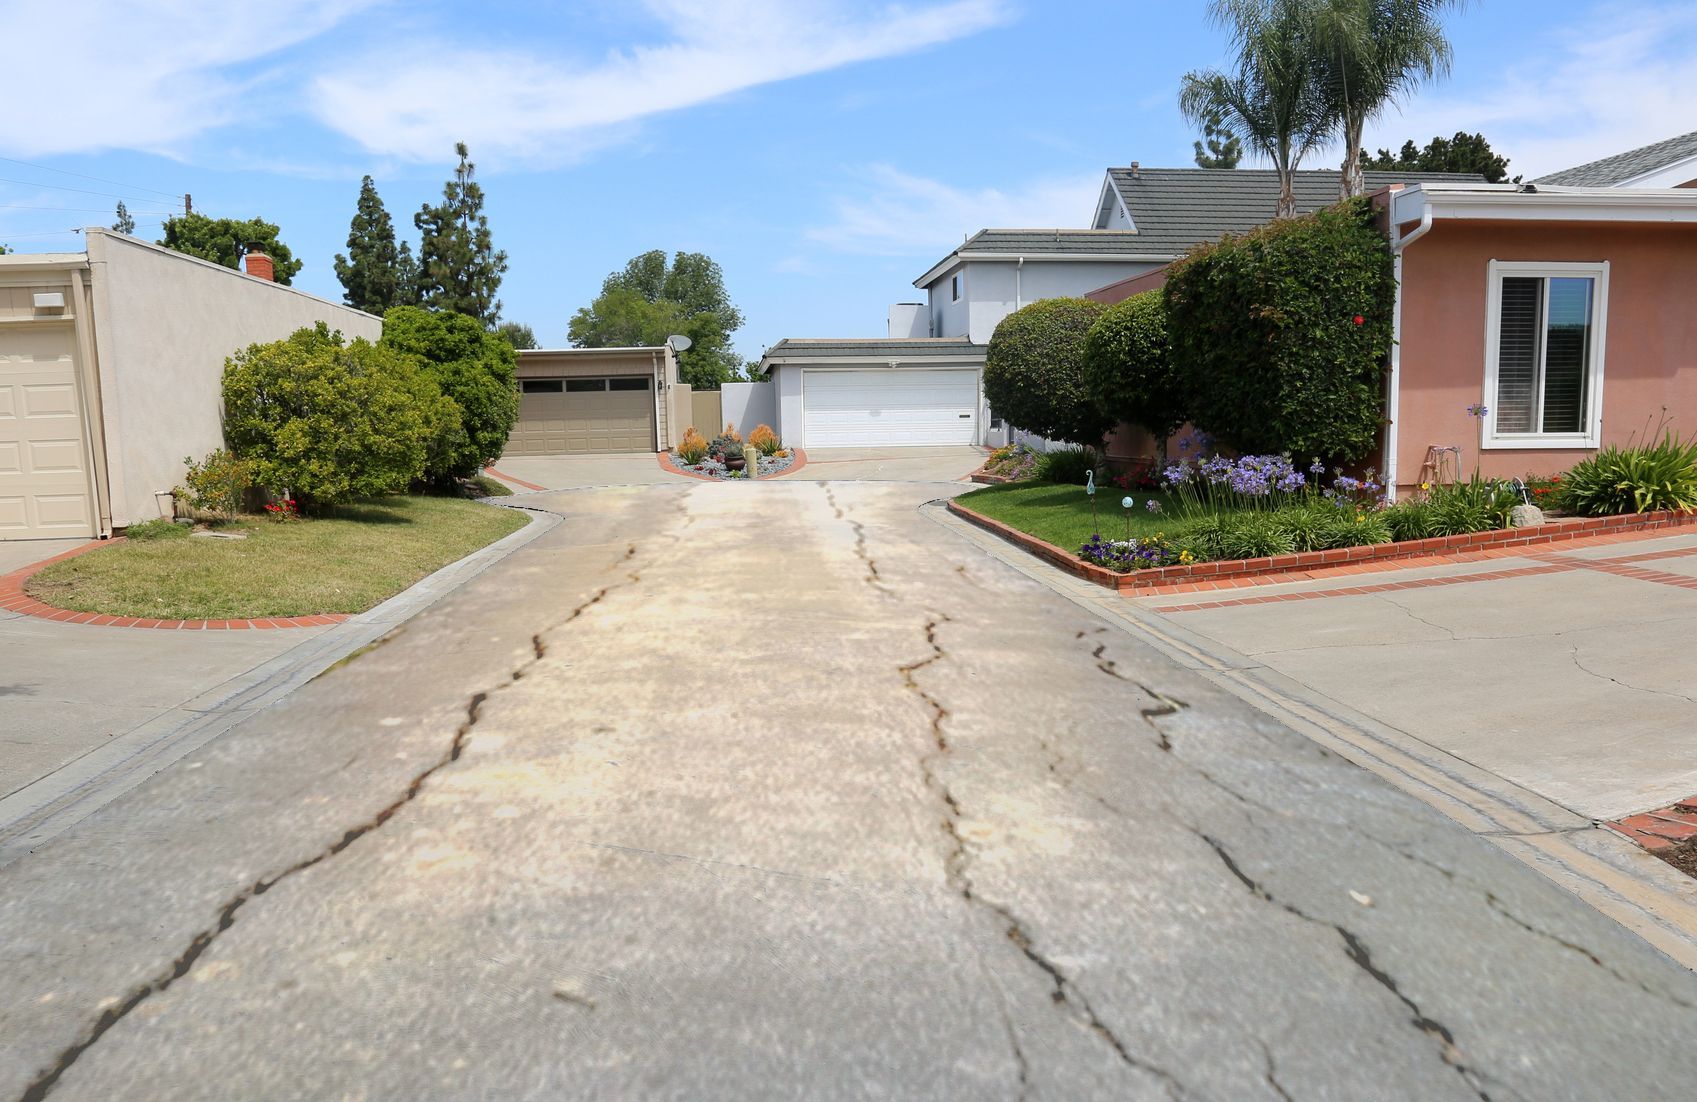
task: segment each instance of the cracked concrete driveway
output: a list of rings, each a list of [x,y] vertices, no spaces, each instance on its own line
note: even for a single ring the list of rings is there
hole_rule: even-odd
[[[1674,1096],[1697,1079],[1697,978],[1482,839],[1269,718],[920,514],[922,503],[959,486],[774,481],[735,489],[705,483],[526,495],[565,521],[366,654],[225,735],[0,873],[0,1097],[25,1099],[562,1098],[1608,1098]]]

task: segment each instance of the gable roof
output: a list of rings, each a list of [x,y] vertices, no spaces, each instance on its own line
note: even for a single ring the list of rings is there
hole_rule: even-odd
[[[798,339],[782,339],[763,354],[762,363],[778,364],[817,362],[840,362],[845,360],[904,361],[920,359],[981,360],[986,348],[965,338],[876,338]]]
[[[1174,259],[1196,245],[1216,240],[1225,234],[1242,233],[1273,220],[1279,192],[1278,174],[1271,169],[1110,168],[1107,180],[1129,214],[1146,251]],[[1297,171],[1293,184],[1298,213],[1314,212],[1338,201],[1340,172],[1336,170]],[[1368,192],[1395,185],[1428,182],[1484,183],[1481,175],[1373,170],[1363,174]]]
[[[1549,174],[1534,181],[1541,184],[1615,187],[1687,160],[1697,159],[1697,130],[1690,133]],[[1693,168],[1693,178],[1697,178],[1697,168]]]
[[[1046,228],[1008,229],[982,229],[913,281],[915,287],[926,288],[959,261],[977,259],[1008,260],[1022,257],[1028,260],[1084,260],[1164,263],[1172,258],[1151,251],[1147,242],[1137,233],[1125,230]]]

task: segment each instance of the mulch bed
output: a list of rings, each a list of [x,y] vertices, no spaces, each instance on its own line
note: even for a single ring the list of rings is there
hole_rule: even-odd
[[[1654,851],[1655,855],[1685,874],[1697,879],[1697,840],[1693,840],[1659,851]]]
[[[670,457],[673,465],[681,472],[721,480],[737,480],[732,477],[733,473],[717,461],[709,459],[697,464],[686,464],[676,452],[671,452]],[[779,473],[790,468],[796,462],[796,453],[792,450],[789,455],[782,458],[763,456],[759,456],[757,478],[765,478]]]

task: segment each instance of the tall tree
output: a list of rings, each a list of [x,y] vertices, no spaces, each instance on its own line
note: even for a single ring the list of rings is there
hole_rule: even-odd
[[[1294,174],[1302,159],[1324,143],[1332,128],[1330,101],[1315,58],[1314,28],[1309,7],[1315,0],[1212,0],[1210,17],[1230,31],[1237,54],[1236,72],[1227,74],[1214,70],[1193,71],[1184,77],[1180,98],[1181,112],[1197,126],[1215,118],[1220,131],[1238,139],[1243,147],[1271,161],[1281,183],[1276,216],[1289,217],[1295,215]]]
[[[529,325],[508,321],[497,326],[496,332],[509,343],[514,350],[530,350],[539,348],[533,329]]]
[[[115,231],[127,235],[134,235],[136,224],[133,218],[128,211],[125,203],[120,199],[116,206],[116,220],[111,228]]]
[[[1314,61],[1326,89],[1329,111],[1346,148],[1339,183],[1341,197],[1365,193],[1361,162],[1364,125],[1425,82],[1448,74],[1453,54],[1440,20],[1446,9],[1459,6],[1465,0],[1312,0],[1311,18]]]
[[[241,220],[223,218],[215,219],[204,215],[191,213],[167,219],[163,226],[164,237],[157,242],[168,248],[240,270],[242,256],[251,251],[258,251],[273,259],[275,282],[288,285],[304,265],[302,261],[294,259],[290,248],[278,239],[279,227],[260,218]]]
[[[1412,140],[1406,141],[1397,155],[1393,156],[1389,150],[1380,149],[1375,157],[1369,157],[1362,151],[1361,162],[1364,169],[1376,170],[1469,173],[1481,174],[1487,182],[1498,183],[1508,179],[1509,160],[1493,151],[1483,134],[1459,132],[1451,139],[1436,137],[1424,148],[1416,146]],[[1512,181],[1519,183],[1523,177],[1516,175]]]
[[[1221,118],[1216,111],[1203,121],[1203,138],[1194,142],[1194,160],[1198,167],[1210,169],[1236,169],[1241,160],[1242,146],[1239,138],[1221,129]]]
[[[508,265],[506,252],[494,250],[486,216],[483,212],[484,193],[475,180],[475,165],[470,161],[466,144],[461,142],[454,147],[459,158],[454,177],[444,185],[443,201],[437,206],[424,205],[413,219],[422,236],[419,254],[419,301],[426,307],[453,311],[479,319],[488,328],[499,320],[501,303],[496,294]]]
[[[409,242],[403,241],[398,246],[396,261],[396,305],[419,305],[421,300],[421,273],[418,261],[414,255]]]
[[[364,176],[347,240],[348,255],[335,254],[334,270],[344,289],[344,300],[348,305],[380,316],[393,306],[401,304],[399,297],[398,253],[393,223],[374,185],[373,177]]]
[[[720,266],[704,253],[677,252],[669,261],[664,250],[653,250],[639,255],[604,280],[601,295],[571,318],[569,337],[575,347],[599,347],[660,344],[673,333],[690,337],[693,346],[678,355],[681,380],[699,389],[711,389],[737,378],[745,363],[733,349],[730,335],[742,326],[745,318],[728,296]]]

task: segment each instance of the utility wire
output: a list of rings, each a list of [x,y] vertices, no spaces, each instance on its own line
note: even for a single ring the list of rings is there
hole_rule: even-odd
[[[157,203],[159,199],[129,194],[121,194],[101,192],[42,183],[38,181],[28,181],[0,178],[0,183],[7,183],[21,186],[63,191],[109,198],[130,200],[149,203]]]
[[[44,171],[60,173],[65,175],[137,190],[150,192],[173,199],[183,199],[183,195],[136,185],[125,184],[114,180],[9,158],[0,157],[0,162],[9,163]]]
[[[107,214],[114,213],[113,208],[76,208],[0,203],[0,209],[7,209],[41,211],[54,211],[80,213],[90,213]],[[135,211],[131,215],[174,215],[176,211]]]
[[[0,243],[7,243],[15,239],[76,235],[82,234],[88,227],[80,227],[66,230],[14,233],[0,230]],[[137,227],[159,225],[164,223],[156,218],[145,221],[137,221]]]

